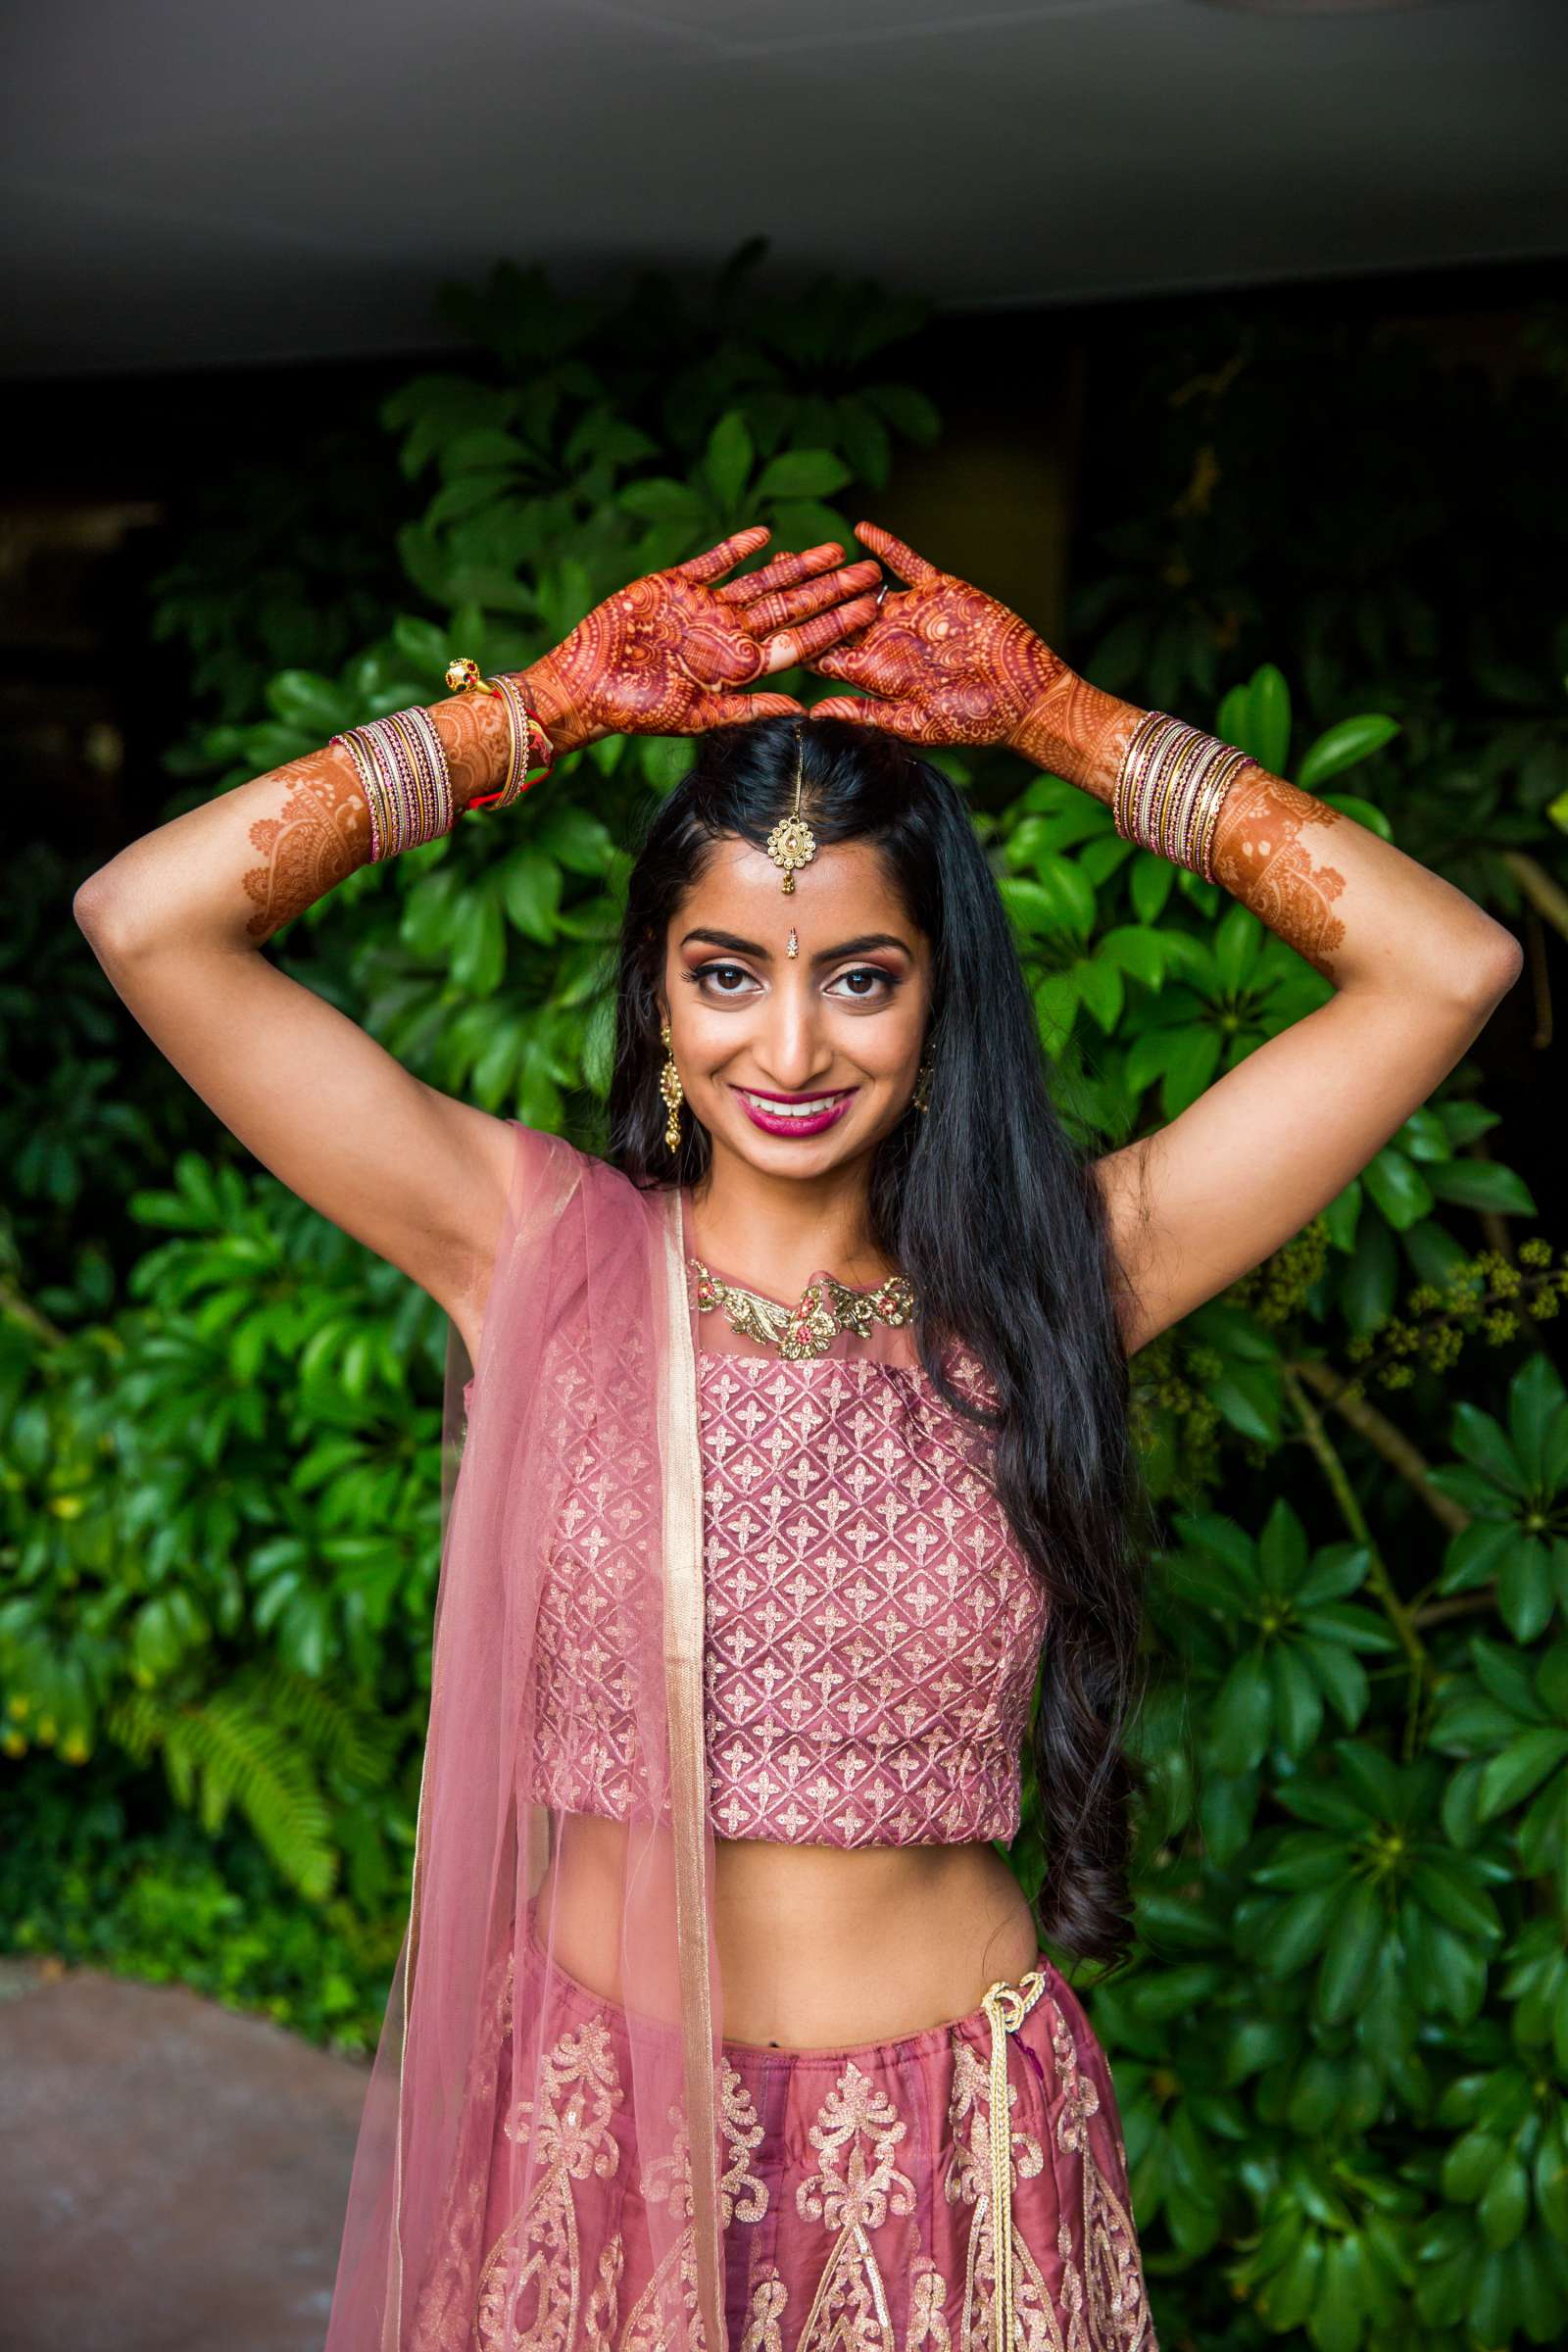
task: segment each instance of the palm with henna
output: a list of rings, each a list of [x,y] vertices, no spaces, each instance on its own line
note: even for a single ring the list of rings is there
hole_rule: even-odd
[[[817,673],[862,691],[864,695],[832,696],[812,706],[812,717],[848,719],[932,746],[1005,745],[1028,754],[1054,697],[1072,682],[1069,667],[1012,610],[955,575],[943,570],[871,522],[860,522],[856,536],[907,584],[904,590],[886,594],[868,630],[811,659]]]
[[[783,694],[749,691],[758,680],[824,654],[874,619],[879,566],[869,560],[844,565],[842,547],[833,543],[780,556],[755,573],[717,586],[723,573],[760,548],[770,535],[764,526],[753,526],[680,564],[637,578],[593,609],[563,642],[524,672],[539,719],[560,752],[613,733],[691,734],[731,723],[801,712],[801,703]]]

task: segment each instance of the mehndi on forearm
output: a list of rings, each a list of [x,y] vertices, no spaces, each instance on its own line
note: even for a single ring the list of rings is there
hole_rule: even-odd
[[[128,949],[177,942],[258,947],[371,858],[370,812],[353,756],[340,740],[268,771],[134,840],[88,880],[79,896],[92,920]],[[429,713],[445,756],[455,811],[494,787],[506,766],[509,742],[506,717],[493,696],[461,695],[431,706]]]
[[[346,743],[335,741],[259,780],[286,787],[282,808],[250,824],[247,837],[262,860],[246,869],[241,882],[252,908],[245,924],[246,939],[262,942],[373,856],[370,812],[359,768]],[[455,817],[493,787],[506,765],[509,743],[506,716],[494,695],[461,694],[428,709],[444,756]]]
[[[1205,838],[1206,858],[1184,856],[1177,860],[1203,870],[1336,986],[1374,984],[1466,994],[1472,968],[1493,968],[1511,948],[1511,937],[1466,895],[1349,816],[1234,751],[1225,766]],[[1015,746],[1038,764],[1070,780],[1108,806],[1139,808],[1125,786],[1151,729],[1157,729],[1162,714],[1146,711],[1069,673],[1030,714]],[[1152,848],[1148,821],[1134,821],[1129,836]],[[1200,740],[1216,762],[1221,747],[1206,736]]]

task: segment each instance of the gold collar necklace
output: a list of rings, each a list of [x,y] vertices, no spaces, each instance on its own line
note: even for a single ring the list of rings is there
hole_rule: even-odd
[[[796,1305],[790,1307],[721,1279],[694,1255],[689,1261],[697,1276],[697,1304],[700,1311],[721,1308],[732,1331],[776,1348],[783,1358],[798,1359],[825,1355],[841,1329],[865,1338],[876,1319],[895,1329],[910,1323],[916,1310],[912,1289],[906,1276],[894,1273],[869,1290],[856,1290],[825,1273],[811,1279]]]

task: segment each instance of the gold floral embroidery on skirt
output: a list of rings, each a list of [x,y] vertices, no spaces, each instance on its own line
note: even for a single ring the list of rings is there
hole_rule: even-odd
[[[909,2120],[887,2085],[850,2060],[836,2075],[806,2135],[816,2165],[795,2180],[792,2218],[816,2227],[823,2254],[803,2264],[794,2238],[776,2261],[787,2222],[770,2193],[763,2129],[751,2088],[727,2058],[719,2073],[720,2204],[727,2241],[765,2226],[756,2260],[742,2263],[748,2302],[736,2352],[990,2352],[996,2253],[990,2209],[989,2073],[982,2051],[957,2031],[950,2037],[946,2119],[949,2155],[931,2193],[966,2225],[941,2248],[950,2276],[925,2240],[928,2216],[910,2173]],[[527,2202],[506,2225],[483,2262],[468,2334],[416,2330],[418,2352],[708,2352],[698,2312],[688,2139],[680,2110],[671,2111],[668,2149],[639,2163],[635,2186],[649,2208],[663,2208],[680,2232],[621,2316],[627,2242],[621,2225],[622,2171],[613,2122],[626,2101],[608,2020],[598,2016],[561,2034],[540,2070],[538,2101],[518,2101],[502,2126],[514,2144],[531,2146],[538,2170]],[[1048,1992],[1044,2000],[1055,2076],[1046,2100],[1063,2203],[1054,2243],[1061,2274],[1054,2290],[1027,2234],[1028,2200],[1013,2209],[1015,2352],[1155,2352],[1139,2255],[1128,2213],[1098,2158],[1090,2126],[1102,2104],[1059,2007]],[[1046,2174],[1048,2149],[1017,2116],[1009,2114],[1013,2188]],[[1009,2109],[1019,2109],[1019,2082],[1009,2078]]]
[[[642,2172],[643,2192],[649,2204],[667,2204],[672,2218],[686,2224],[678,2240],[660,2263],[629,2316],[619,2352],[674,2352],[683,2340],[696,2347],[702,2336],[694,2235],[691,2229],[690,2136],[680,2108],[670,2109],[671,2152],[653,2160]],[[727,2162],[718,2182],[721,2223],[760,2221],[767,2208],[767,2185],[745,2168],[764,2134],[750,2094],[738,2071],[726,2060],[720,2070],[718,2112]]]
[[[560,2037],[541,2066],[539,2101],[519,2100],[504,2126],[507,2136],[520,2146],[531,2144],[540,2175],[526,2204],[508,2226],[487,2258],[479,2281],[473,2334],[475,2352],[510,2352],[524,2341],[536,2352],[574,2352],[584,2274],[572,2182],[611,2177],[619,2157],[611,2120],[623,2098],[609,2030],[603,2019],[593,2019]],[[608,2342],[612,2329],[623,2250],[617,2231],[597,2249],[588,2341]]]
[[[820,2159],[819,2168],[798,2185],[795,2204],[802,2219],[820,2220],[834,2239],[800,2338],[802,2346],[833,2345],[837,2352],[897,2352],[886,2288],[869,2236],[892,2216],[905,2218],[914,2210],[914,2184],[894,2161],[908,2129],[887,2094],[852,2062],[844,2070],[808,2134]]]

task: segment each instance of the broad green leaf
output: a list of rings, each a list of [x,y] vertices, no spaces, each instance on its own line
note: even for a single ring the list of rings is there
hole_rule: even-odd
[[[1124,989],[1121,973],[1114,964],[1102,957],[1080,959],[1074,969],[1078,998],[1103,1032],[1108,1033],[1113,1030],[1123,1010]]]
[[[1341,1278],[1341,1298],[1353,1334],[1370,1332],[1392,1309],[1397,1281],[1397,1261],[1391,1230],[1381,1218],[1361,1217],[1349,1262]]]
[[[1310,1565],[1296,1586],[1296,1597],[1298,1607],[1313,1608],[1328,1602],[1346,1598],[1363,1585],[1370,1563],[1370,1554],[1365,1545],[1343,1543],[1322,1547],[1313,1555]]]
[[[1468,2205],[1477,2202],[1495,2174],[1504,2155],[1504,2144],[1490,2132],[1477,2130],[1466,2133],[1451,2146],[1444,2161],[1441,2178],[1444,2195]]]
[[[1268,1590],[1283,1594],[1294,1593],[1304,1581],[1309,1563],[1305,1532],[1297,1514],[1285,1497],[1275,1497],[1258,1543],[1258,1558]]]
[[[1554,1596],[1550,1554],[1544,1543],[1527,1536],[1512,1545],[1499,1564],[1497,1580],[1498,1607],[1505,1623],[1517,1642],[1532,1642],[1544,1629],[1552,1614]]]
[[[1163,940],[1158,932],[1139,926],[1127,925],[1108,930],[1098,942],[1097,954],[1109,959],[1152,989],[1159,988],[1164,974],[1165,956]]]
[[[1498,2164],[1485,2189],[1477,2209],[1477,2217],[1485,2243],[1494,2251],[1512,2243],[1523,2228],[1529,2209],[1529,2183],[1524,2165],[1511,2152]]]
[[[1346,1729],[1354,1729],[1364,1716],[1370,1695],[1367,1677],[1356,1656],[1348,1649],[1316,1638],[1300,1641],[1297,1646]]]
[[[447,636],[431,621],[426,618],[404,614],[397,617],[392,624],[392,636],[398,651],[416,671],[441,676],[452,657]],[[466,637],[459,651],[473,652]]]
[[[1321,1213],[1332,1247],[1343,1252],[1349,1252],[1353,1248],[1363,1196],[1360,1178],[1353,1178],[1344,1191],[1329,1202]]]
[[[1283,674],[1274,663],[1263,663],[1253,673],[1248,687],[1248,711],[1245,747],[1256,762],[1273,774],[1283,777],[1287,773],[1291,729],[1291,695]]]
[[[617,494],[617,503],[628,513],[645,522],[688,528],[695,524],[703,514],[703,501],[690,485],[667,476],[654,476],[625,484]]]
[[[1224,1419],[1244,1436],[1271,1444],[1280,1442],[1281,1377],[1278,1365],[1232,1363],[1208,1388],[1209,1398]]]
[[[851,481],[851,468],[829,451],[821,449],[800,449],[783,452],[769,461],[755,483],[753,495],[756,502],[828,498]]]
[[[1081,937],[1087,937],[1095,922],[1096,903],[1094,890],[1078,861],[1065,857],[1052,856],[1038,860],[1035,869],[1037,878],[1052,896],[1059,909],[1061,923]]]
[[[1450,1145],[1457,1150],[1475,1141],[1500,1123],[1500,1114],[1472,1100],[1448,1100],[1433,1106],[1446,1131]]]
[[[1427,1218],[1404,1230],[1400,1237],[1400,1243],[1417,1280],[1441,1290],[1468,1277],[1472,1258],[1457,1238],[1434,1218]]]
[[[548,947],[558,936],[555,919],[562,899],[562,872],[555,859],[536,847],[522,846],[511,853],[500,869],[505,906],[510,919],[526,936]]]
[[[1360,2007],[1372,1988],[1372,1961],[1385,1928],[1385,1911],[1375,1887],[1364,1882],[1353,1886],[1344,1900],[1328,1936],[1320,1965],[1316,1994],[1319,2012],[1328,2023],[1340,2023]]]
[[[1295,780],[1303,790],[1317,794],[1325,782],[1373,755],[1401,732],[1399,723],[1384,713],[1371,712],[1359,714],[1335,723],[1316,738],[1300,760]]]
[[[1232,1774],[1250,1771],[1257,1765],[1266,1750],[1273,1721],[1273,1699],[1264,1653],[1254,1649],[1236,1661],[1215,1702],[1210,1719],[1210,1752],[1219,1770]]]
[[[1291,1896],[1280,1908],[1263,1935],[1257,1955],[1261,1964],[1272,1976],[1291,1976],[1316,1956],[1344,1901],[1344,1882],[1340,1881]]]
[[[1412,1162],[1393,1146],[1386,1146],[1376,1153],[1363,1171],[1361,1182],[1391,1226],[1401,1231],[1429,1214],[1434,1204],[1432,1193]]]
[[[1261,922],[1244,906],[1236,902],[1227,910],[1214,933],[1213,950],[1215,967],[1226,990],[1233,994],[1241,988],[1251,971],[1264,934]]]
[[[1322,1729],[1323,1702],[1318,1685],[1296,1644],[1288,1642],[1271,1643],[1267,1654],[1270,1678],[1273,1690],[1275,1733],[1281,1746],[1296,1761],[1302,1759]]]
[[[901,383],[867,388],[865,398],[876,406],[896,432],[923,446],[935,440],[941,431],[941,414],[932,401],[923,393]]]
[[[1509,1432],[1516,1456],[1530,1485],[1538,1489],[1555,1483],[1547,1467],[1562,1458],[1568,1422],[1568,1394],[1556,1369],[1547,1356],[1540,1352],[1531,1358],[1510,1384],[1508,1409]]]
[[[1152,924],[1158,921],[1175,882],[1176,869],[1173,864],[1146,851],[1139,851],[1128,866],[1129,888],[1134,910],[1141,924]]]
[[[474,470],[490,471],[516,467],[527,464],[527,452],[514,436],[493,427],[478,427],[455,438],[446,445],[442,453],[443,469],[449,474]]]
[[[1500,1934],[1494,1904],[1466,1874],[1470,1866],[1463,1857],[1431,1850],[1411,1868],[1409,1882],[1412,1895],[1466,1939],[1491,1942]]]
[[[1218,1030],[1197,1025],[1173,1032],[1167,1050],[1161,1086],[1161,1105],[1166,1119],[1174,1118],[1202,1093],[1215,1075],[1223,1043]]]
[[[491,891],[466,893],[463,903],[464,920],[453,945],[450,967],[453,984],[466,995],[482,998],[492,997],[500,985],[506,969],[506,938],[498,893]]]
[[[1485,1766],[1481,1775],[1478,1811],[1482,1820],[1489,1820],[1520,1803],[1551,1773],[1568,1760],[1568,1728],[1545,1728],[1524,1731]]]
[[[1514,1171],[1486,1159],[1466,1157],[1429,1167],[1426,1179],[1437,1198],[1464,1206],[1513,1215],[1534,1215],[1535,1202],[1527,1187]]]
[[[734,513],[755,460],[754,443],[742,413],[732,409],[717,420],[710,436],[705,463],[706,475],[716,511],[724,517]]]
[[[1441,1592],[1451,1592],[1475,1589],[1494,1579],[1501,1562],[1519,1539],[1515,1522],[1511,1520],[1474,1521],[1451,1539],[1446,1552],[1440,1587]]]
[[[1514,1496],[1524,1494],[1527,1484],[1506,1435],[1493,1417],[1465,1400],[1455,1408],[1451,1425],[1451,1440],[1456,1451],[1505,1493]]]
[[[276,672],[267,687],[267,700],[280,720],[318,742],[351,724],[353,717],[336,683],[306,670],[295,669]]]
[[[581,875],[599,877],[607,871],[615,847],[606,824],[586,809],[559,800],[550,807],[537,831],[537,845],[568,870]]]
[[[1436,1108],[1430,1104],[1420,1106],[1406,1119],[1394,1140],[1411,1158],[1418,1161],[1446,1160],[1452,1157],[1452,1144],[1446,1126]]]

